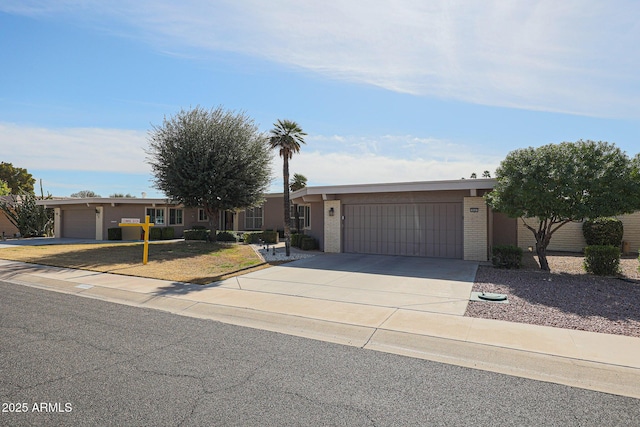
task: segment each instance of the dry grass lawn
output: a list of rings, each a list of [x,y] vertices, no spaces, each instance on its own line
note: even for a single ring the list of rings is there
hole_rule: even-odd
[[[263,263],[250,246],[234,244],[226,244],[195,241],[180,241],[178,242],[154,242],[149,245],[149,258],[147,266],[142,264],[143,250],[143,243],[80,244],[72,245],[19,246],[0,250],[0,259],[79,269],[192,283],[205,284],[231,277],[240,270],[244,271],[252,267],[260,268]]]

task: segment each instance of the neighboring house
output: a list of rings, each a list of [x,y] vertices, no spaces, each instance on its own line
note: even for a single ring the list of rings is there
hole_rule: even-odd
[[[526,248],[535,245],[532,233],[522,225],[522,221],[494,212],[486,205],[483,195],[493,190],[495,179],[464,179],[460,180],[307,187],[291,193],[291,201],[297,205],[300,213],[300,224],[305,233],[318,239],[320,250],[327,252],[337,252],[454,258],[477,261],[488,261],[492,245],[511,244]],[[181,237],[184,230],[197,225],[208,225],[203,209],[185,208],[162,199],[128,198],[78,198],[38,201],[55,211],[55,237],[71,237],[106,240],[108,228],[117,227],[122,218],[140,218],[141,222],[147,214],[158,227],[174,226],[176,237]],[[221,212],[219,230],[245,231],[282,229],[283,207],[283,193],[265,195],[265,201],[261,206],[236,212]],[[570,223],[561,228],[552,238],[549,250],[580,252],[585,246],[580,223]],[[640,246],[640,212],[620,217],[624,224],[624,238],[634,253]],[[123,240],[139,239],[137,227],[123,228]]]
[[[0,235],[3,238],[8,238],[18,236],[19,232],[18,228],[12,223],[6,215],[4,211],[0,210]],[[0,196],[1,200],[9,203],[13,203],[13,199],[12,196]]]
[[[183,237],[183,230],[198,226],[208,226],[208,218],[203,209],[185,207],[171,202],[166,199],[136,198],[59,198],[37,201],[39,205],[54,209],[54,231],[55,237],[107,240],[109,228],[115,228],[125,218],[134,218],[144,222],[145,215],[149,215],[152,223],[157,227],[174,227],[176,237]],[[266,196],[262,207],[239,212],[221,212],[218,226],[219,230],[249,231],[282,228],[283,194],[271,194]],[[140,238],[140,229],[133,227],[123,227],[123,240],[136,240]]]

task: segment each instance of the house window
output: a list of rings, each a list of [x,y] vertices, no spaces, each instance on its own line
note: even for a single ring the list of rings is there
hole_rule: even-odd
[[[183,209],[179,208],[169,208],[169,225],[183,225]]]
[[[164,208],[146,208],[146,213],[150,218],[150,222],[155,224],[156,225],[164,225],[165,223],[165,212]]]
[[[245,210],[245,229],[250,230],[261,229],[263,224],[263,207],[255,207],[253,208],[249,208]]]
[[[209,220],[208,216],[205,211],[205,210],[200,208],[199,210],[198,208],[198,221],[201,222],[206,222]]]
[[[299,217],[299,224],[301,229],[306,229],[310,228],[310,207],[302,205],[297,205]],[[291,227],[297,230],[298,226],[296,221],[294,205],[291,208]]]

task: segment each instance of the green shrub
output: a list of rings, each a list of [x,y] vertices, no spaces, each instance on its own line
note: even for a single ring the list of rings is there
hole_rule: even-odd
[[[109,228],[108,231],[108,240],[122,240],[122,229],[118,227],[116,228]]]
[[[222,231],[218,233],[216,237],[217,241],[226,242],[237,242],[236,236],[232,233],[227,231]]]
[[[584,267],[587,272],[592,274],[604,276],[610,276],[618,274],[620,270],[620,251],[619,247],[608,245],[594,245],[585,247],[585,254]]]
[[[174,239],[175,235],[175,229],[172,227],[165,227],[161,228],[161,238],[165,240]]]
[[[245,233],[243,236],[244,242],[247,244],[258,244],[261,238],[261,232],[253,232],[251,233]]]
[[[277,231],[267,230],[269,231],[264,231],[261,233],[262,237],[261,237],[264,242],[266,243],[273,244],[278,243],[278,237],[279,239],[278,233]]]
[[[600,245],[607,245],[620,247],[623,236],[623,222],[617,218],[603,217],[591,219],[585,221],[582,227],[587,246]]]
[[[492,262],[493,266],[498,268],[517,269],[521,267],[523,255],[523,251],[522,248],[512,245],[495,245],[492,249]]]
[[[158,227],[151,227],[149,231],[149,240],[161,240],[162,238],[162,229]]]
[[[291,246],[300,248],[301,242],[301,241],[304,236],[303,234],[301,234],[295,233],[291,235]]]
[[[302,237],[300,240],[300,249],[305,250],[313,250],[318,248],[318,240],[310,236],[302,235]]]
[[[187,240],[202,240],[206,241],[209,237],[210,231],[205,229],[191,229],[189,230],[184,230],[184,239]]]
[[[199,225],[195,225],[190,228],[193,230],[204,230],[208,228],[205,226]]]

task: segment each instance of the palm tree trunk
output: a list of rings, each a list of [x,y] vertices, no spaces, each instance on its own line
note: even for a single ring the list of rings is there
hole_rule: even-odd
[[[291,220],[290,209],[289,179],[289,172],[288,157],[285,153],[284,157],[283,168],[284,192],[284,228],[285,246],[286,256],[289,257],[290,255],[290,224]]]

